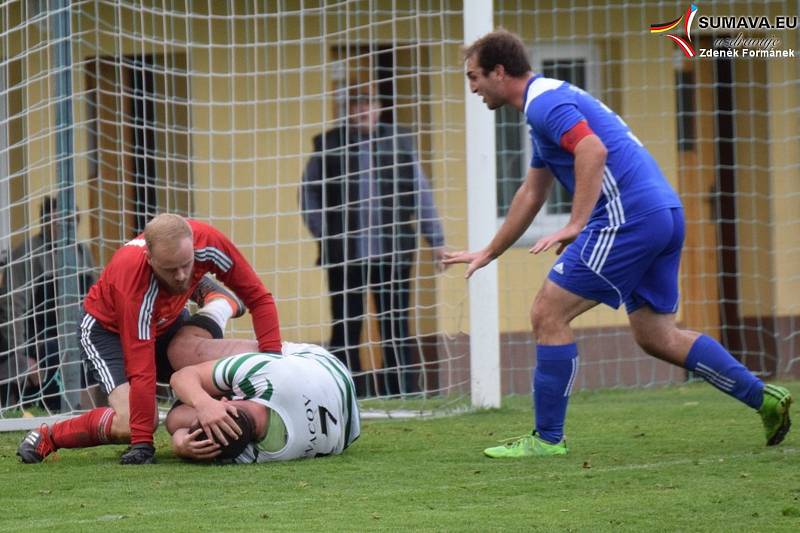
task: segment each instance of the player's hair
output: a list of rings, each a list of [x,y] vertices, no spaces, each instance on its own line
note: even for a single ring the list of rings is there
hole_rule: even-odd
[[[227,437],[228,445],[221,445],[221,452],[217,459],[221,460],[234,459],[243,452],[247,445],[253,441],[255,437],[255,423],[246,411],[237,407],[237,415],[234,419],[238,426],[242,431],[238,438],[234,439]]]
[[[147,223],[144,230],[144,237],[148,250],[152,252],[154,245],[160,242],[174,243],[184,238],[192,238],[192,229],[188,222],[180,215],[168,213],[164,213],[156,216]]]
[[[223,462],[234,459],[242,453],[248,445],[255,440],[255,423],[248,413],[243,409],[236,407],[237,414],[233,419],[241,430],[241,434],[235,439],[227,435],[228,445],[220,445],[220,453],[215,459]],[[205,440],[208,438],[205,431],[201,431],[195,438],[196,441]],[[189,428],[189,432],[193,432],[201,427],[198,421]]]
[[[525,45],[518,36],[502,28],[498,29],[483,36],[464,49],[463,56],[465,61],[473,56],[477,57],[478,65],[482,70],[485,76],[498,65],[502,65],[507,73],[513,77],[522,77],[532,70]]]

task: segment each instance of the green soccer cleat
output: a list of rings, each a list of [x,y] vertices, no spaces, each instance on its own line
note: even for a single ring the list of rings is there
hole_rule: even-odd
[[[484,450],[484,454],[491,458],[508,458],[539,457],[565,455],[569,452],[564,440],[556,444],[552,444],[545,441],[538,437],[534,430],[533,434],[524,436],[516,439],[501,446],[491,447]]]
[[[782,442],[789,431],[791,424],[789,413],[789,409],[792,402],[792,397],[790,392],[785,388],[777,385],[767,384],[764,387],[762,404],[758,411],[765,429],[765,433],[767,441],[767,446],[773,446]]]

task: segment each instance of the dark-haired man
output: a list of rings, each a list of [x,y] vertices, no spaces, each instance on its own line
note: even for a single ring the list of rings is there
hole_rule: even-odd
[[[284,343],[281,354],[259,353],[245,353],[186,367],[173,374],[170,383],[180,402],[168,414],[165,425],[172,436],[173,449],[177,456],[187,459],[202,461],[215,459],[242,437],[230,439],[224,432],[207,422],[218,419],[218,413],[239,408],[252,422],[252,443],[233,460],[238,463],[281,461],[342,453],[360,434],[359,411],[352,378],[347,368],[336,358],[318,345]]]
[[[533,156],[526,178],[514,196],[505,221],[492,240],[482,251],[447,253],[446,263],[468,263],[466,277],[498,257],[521,236],[543,205],[555,178],[573,195],[571,215],[566,227],[542,238],[529,250],[536,255],[554,248],[560,254],[533,303],[530,317],[537,348],[537,365],[532,379],[536,426],[532,434],[505,445],[484,450],[489,457],[529,457],[567,454],[563,431],[569,394],[578,368],[578,353],[570,322],[601,302],[614,308],[625,304],[635,341],[650,355],[695,372],[714,386],[760,413],[769,445],[780,444],[789,429],[791,396],[787,388],[764,384],[711,337],[676,327],[675,315],[678,304],[678,267],[685,234],[682,204],[655,161],[624,121],[604,104],[572,84],[533,73],[522,41],[511,33],[501,29],[481,37],[464,51],[469,90],[481,97],[490,110],[507,104],[524,113],[530,128]]]
[[[1,362],[0,379],[18,376],[17,391],[8,391],[9,395],[19,393],[18,401],[23,404],[41,402],[42,407],[54,412],[61,411],[61,390],[59,372],[60,364],[58,339],[57,280],[59,230],[58,203],[56,196],[46,196],[40,206],[40,231],[22,242],[13,249],[3,277],[3,294],[7,296],[6,309],[8,324],[6,335],[10,349],[6,361]],[[84,244],[78,243],[75,247],[79,294],[84,296],[95,279],[93,261],[90,252]],[[77,214],[74,220],[76,228],[79,221]]]

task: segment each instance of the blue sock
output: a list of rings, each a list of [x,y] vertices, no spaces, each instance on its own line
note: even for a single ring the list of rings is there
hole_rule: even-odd
[[[562,441],[564,424],[569,397],[578,367],[578,358],[577,347],[575,343],[563,345],[537,345],[537,365],[533,372],[532,380],[536,430],[539,437],[548,442],[557,443]]]
[[[754,409],[759,409],[763,401],[763,382],[732,356],[725,348],[712,338],[702,334],[692,346],[686,358],[685,368],[694,372],[715,387],[729,395],[736,398]]]

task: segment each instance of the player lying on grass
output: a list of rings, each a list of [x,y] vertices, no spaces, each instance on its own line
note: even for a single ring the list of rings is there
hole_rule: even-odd
[[[246,463],[288,460],[342,453],[360,434],[359,410],[350,373],[338,359],[318,345],[283,343],[282,354],[258,353],[245,353],[186,367],[173,374],[170,383],[180,402],[169,412],[165,424],[172,437],[173,450],[179,457],[199,461],[230,459],[237,463]]]

